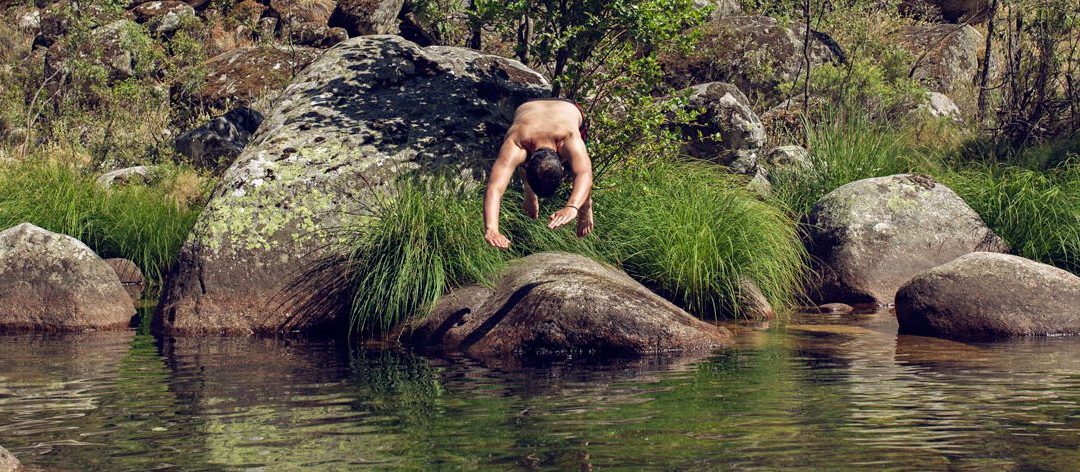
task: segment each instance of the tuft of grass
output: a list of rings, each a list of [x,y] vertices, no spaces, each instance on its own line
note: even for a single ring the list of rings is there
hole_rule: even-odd
[[[103,258],[118,257],[130,259],[140,267],[149,282],[159,284],[199,214],[200,207],[189,203],[179,204],[174,196],[159,186],[132,185],[106,188],[97,185],[94,176],[84,174],[77,168],[62,164],[39,161],[27,161],[0,165],[0,228],[6,228],[25,222],[29,222],[45,229],[79,238]],[[161,182],[171,182],[166,175]]]
[[[876,125],[865,118],[856,116],[836,121],[822,120],[823,125],[807,128],[807,140],[811,163],[810,168],[792,171],[774,171],[770,176],[776,196],[787,205],[790,210],[798,215],[805,215],[820,198],[835,189],[847,183],[863,179],[912,172],[924,172],[932,168],[924,154],[914,147],[906,145],[908,137],[904,130]]]
[[[395,195],[380,202],[372,209],[373,217],[359,222],[348,239],[347,272],[353,280],[353,292],[351,296],[350,325],[354,332],[370,330],[385,330],[415,314],[427,314],[446,289],[470,283],[486,283],[505,266],[505,256],[487,244],[482,237],[483,224],[477,222],[480,212],[475,192],[453,184],[449,178],[438,177],[430,180],[401,180],[394,190]]]
[[[792,306],[807,271],[807,255],[799,237],[797,226],[778,205],[761,199],[744,187],[746,183],[706,162],[694,161],[658,160],[624,168],[614,174],[596,194],[600,244],[605,255],[619,264],[631,275],[696,315],[704,317],[739,316],[739,280],[753,280],[777,311]]]
[[[939,178],[962,197],[983,219],[989,227],[1010,244],[1014,254],[1063,268],[1080,275],[1080,165],[1073,164],[1046,171],[1041,171],[1000,163],[967,164],[963,169],[942,172]]]
[[[664,160],[647,164],[625,165],[613,169],[595,193],[597,232],[585,239],[575,237],[573,223],[554,231],[546,228],[546,217],[531,221],[517,208],[522,196],[509,193],[504,200],[501,229],[512,240],[510,252],[490,248],[483,239],[482,196],[479,189],[455,185],[450,178],[399,180],[392,197],[381,202],[348,233],[345,270],[352,282],[350,325],[353,333],[388,329],[396,323],[423,318],[447,289],[472,283],[490,284],[510,259],[541,251],[564,251],[582,254],[615,265],[700,316],[737,316],[738,282],[743,278],[755,281],[776,309],[790,306],[806,271],[806,257],[794,223],[779,208],[743,189],[744,183],[703,162],[680,163]],[[556,199],[540,213],[546,215],[562,202]]]

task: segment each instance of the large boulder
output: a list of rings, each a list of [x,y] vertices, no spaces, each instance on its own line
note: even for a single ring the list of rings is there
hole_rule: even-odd
[[[198,98],[208,105],[218,107],[242,105],[249,104],[257,98],[278,93],[304,68],[316,59],[323,52],[318,49],[300,46],[286,47],[265,45],[239,48],[208,59],[203,65],[207,72],[206,80]]]
[[[785,27],[772,18],[763,16],[731,16],[712,20],[702,27],[702,39],[698,47],[687,53],[667,54],[660,58],[668,83],[677,88],[684,88],[697,84],[719,81],[732,83],[752,99],[765,101],[769,105],[777,103],[784,98],[780,92],[779,85],[795,80],[806,69],[803,58],[804,26],[798,23]],[[822,32],[811,31],[810,60],[812,65],[845,61],[843,53],[835,41]]]
[[[52,233],[28,223],[23,223],[0,233],[0,311],[0,330],[79,331],[93,329],[125,329],[135,312],[133,304],[113,269],[81,242],[69,236]]]
[[[1049,335],[1080,335],[1080,277],[1061,269],[1013,255],[977,252],[965,255],[916,276],[902,287],[897,294],[896,311],[900,332],[956,339],[990,339],[1014,336]]]
[[[401,21],[397,19],[405,3],[405,0],[339,0],[330,20],[330,25],[344,28],[350,36],[357,36],[379,34],[398,34]]]
[[[837,188],[815,204],[809,215],[809,247],[818,277],[811,287],[810,296],[818,303],[841,302],[851,304],[872,304],[886,305],[892,303],[897,289],[917,274],[973,251],[1005,252],[1008,246],[985,225],[980,216],[950,189],[926,176],[904,174],[856,181]]]
[[[974,27],[967,25],[933,24],[906,25],[899,33],[898,41],[911,55],[914,61],[911,67],[912,77],[922,82],[932,91],[943,93],[955,99],[972,95],[984,41],[983,36]]]
[[[748,100],[738,87],[727,83],[715,82],[695,86],[690,89],[688,107],[701,112],[693,123],[684,126],[683,132],[690,138],[687,145],[687,151],[692,156],[713,161],[729,167],[735,172],[747,174],[753,173],[757,167],[758,150],[766,143],[765,129],[761,121],[751,108]]]
[[[503,273],[493,291],[481,288],[467,288],[465,294],[453,293],[441,300],[433,314],[421,322],[409,336],[410,342],[418,347],[446,351],[457,351],[481,358],[542,357],[553,355],[634,356],[667,352],[705,352],[728,345],[732,334],[725,329],[697,319],[650,291],[621,271],[607,267],[583,256],[561,253],[539,253],[519,260]]]
[[[174,272],[168,277],[154,328],[163,333],[250,333],[313,329],[329,321],[291,308],[293,297],[307,270],[322,258],[327,245],[338,240],[342,219],[354,220],[368,211],[386,185],[405,173],[444,170],[478,178],[489,165],[519,103],[551,93],[545,78],[515,61],[454,47],[420,47],[397,36],[363,36],[337,45],[299,75],[267,117],[251,142],[224,175],[180,253]]]
[[[151,32],[161,35],[174,32],[182,26],[183,22],[195,20],[196,16],[194,8],[187,3],[175,0],[162,0],[143,3],[131,9],[130,12],[138,23],[145,24]]]
[[[175,140],[174,145],[177,151],[191,159],[198,166],[212,169],[216,169],[228,166],[243,150],[263,119],[263,114],[248,107],[240,107],[214,119],[181,135]]]

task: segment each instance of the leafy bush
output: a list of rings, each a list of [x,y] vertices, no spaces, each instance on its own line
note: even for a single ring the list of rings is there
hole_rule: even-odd
[[[200,209],[197,205],[179,201],[166,190],[183,177],[183,172],[174,171],[162,176],[156,186],[133,185],[108,188],[99,187],[93,176],[85,175],[72,166],[36,161],[0,166],[0,228],[7,228],[26,221],[51,231],[72,236],[84,242],[103,258],[120,257],[130,259],[138,265],[151,282],[160,282],[198,216]]]

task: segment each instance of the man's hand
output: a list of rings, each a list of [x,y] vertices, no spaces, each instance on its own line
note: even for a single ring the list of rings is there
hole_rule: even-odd
[[[551,229],[557,228],[573,220],[578,214],[578,209],[571,206],[566,206],[550,216],[548,227]]]
[[[510,240],[504,236],[496,229],[487,229],[485,232],[485,239],[491,246],[505,250],[509,248],[510,244]]]

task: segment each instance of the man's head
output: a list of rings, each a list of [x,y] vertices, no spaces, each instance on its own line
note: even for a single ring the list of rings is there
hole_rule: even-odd
[[[564,169],[559,156],[555,150],[548,148],[540,148],[530,154],[525,165],[525,171],[526,179],[531,189],[537,196],[545,198],[553,195],[562,183],[564,178]]]

